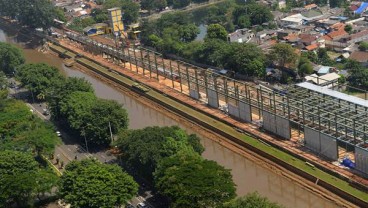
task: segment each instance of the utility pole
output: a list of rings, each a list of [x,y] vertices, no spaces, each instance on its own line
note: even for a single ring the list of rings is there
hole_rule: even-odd
[[[89,155],[88,145],[85,134],[85,129],[83,126],[83,134],[85,142],[87,152]]]
[[[113,136],[111,128],[111,122],[109,120],[109,128],[111,139],[112,143],[113,141]]]

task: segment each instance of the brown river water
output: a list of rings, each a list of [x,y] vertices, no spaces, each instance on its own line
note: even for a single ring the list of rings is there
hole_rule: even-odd
[[[226,148],[214,141],[202,136],[201,141],[205,148],[203,155],[204,158],[215,161],[231,170],[234,181],[237,186],[237,194],[241,196],[253,191],[257,191],[263,196],[267,197],[272,201],[279,203],[290,208],[327,208],[338,207],[337,205],[313,192],[302,187],[283,176],[277,174]],[[21,43],[17,43],[18,46],[23,47],[27,63],[34,63],[43,62],[59,68],[66,76],[78,77],[82,77],[91,82],[97,96],[101,98],[115,100],[124,105],[129,114],[130,122],[130,128],[136,129],[154,125],[159,126],[164,126],[177,125],[184,129],[189,133],[197,133],[192,131],[189,126],[184,126],[161,113],[139,102],[108,85],[93,77],[76,70],[64,66],[61,59],[50,54],[45,54],[36,50],[27,48]],[[0,41],[3,41],[15,43],[16,41],[1,30],[0,25]]]

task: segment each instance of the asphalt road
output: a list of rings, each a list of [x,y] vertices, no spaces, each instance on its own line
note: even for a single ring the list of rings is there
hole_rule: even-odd
[[[88,158],[95,158],[104,163],[118,163],[117,158],[113,155],[110,154],[107,150],[103,151],[95,152],[91,153],[86,150],[86,144],[81,145],[76,142],[76,139],[72,138],[69,134],[59,127],[57,130],[61,133],[61,137],[62,143],[55,148],[54,158],[52,162],[57,169],[62,173],[64,169],[61,166],[61,160],[64,166],[70,162],[76,159],[81,160]],[[18,86],[13,86],[15,87],[9,88],[9,96],[13,98],[25,101],[30,108],[32,112],[44,120],[50,121],[50,115],[43,115],[44,109],[47,109],[47,105],[44,103],[37,103],[33,102],[32,94],[27,90],[23,88],[18,88]],[[152,195],[151,187],[146,186],[147,183],[141,178],[135,174],[133,170],[127,170],[134,178],[140,186],[139,189],[138,195],[129,202],[135,206],[139,203],[143,202],[153,208],[156,207],[163,207],[159,201],[155,199],[156,197]],[[58,158],[60,162],[57,165],[56,158]],[[12,79],[9,79],[9,82],[16,82]]]

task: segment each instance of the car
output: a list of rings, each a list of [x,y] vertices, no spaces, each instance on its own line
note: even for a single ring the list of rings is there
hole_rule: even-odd
[[[57,136],[60,137],[61,137],[61,133],[58,131],[56,131]]]
[[[142,202],[137,204],[137,208],[148,208],[148,206],[144,203]]]

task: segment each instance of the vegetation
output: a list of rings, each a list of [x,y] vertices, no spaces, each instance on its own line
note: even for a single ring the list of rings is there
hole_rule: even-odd
[[[283,207],[275,203],[271,202],[266,198],[261,196],[256,192],[254,192],[246,195],[247,196],[240,197],[229,202],[224,205],[224,208],[281,208]]]
[[[0,101],[1,106],[0,109],[0,138],[3,138],[0,142],[0,150],[17,150],[22,151],[35,152],[39,155],[44,154],[49,154],[53,152],[56,144],[60,142],[54,131],[54,127],[49,124],[45,123],[40,119],[32,115],[27,106],[23,102],[9,99]]]
[[[63,79],[62,75],[60,74],[58,69],[50,66],[46,64],[41,63],[39,64],[27,64],[22,66],[18,68],[16,75],[17,79],[21,82],[23,86],[30,90],[38,98],[42,100],[44,99],[46,95],[48,90],[57,82]]]
[[[26,4],[23,0],[2,0],[0,3],[0,12],[2,15],[11,17],[11,18],[19,20],[21,24],[27,25],[32,28],[39,28],[48,29],[53,23],[53,19],[57,17],[53,6],[51,2],[47,0],[28,0]]]
[[[120,132],[117,144],[119,148],[123,153],[126,160],[130,166],[135,166],[144,176],[151,177],[157,166],[157,163],[164,158],[175,154],[179,151],[184,151],[201,153],[203,152],[203,148],[199,142],[199,139],[194,135],[188,136],[185,131],[175,126],[171,127],[149,127],[137,130],[131,130]]]
[[[362,41],[359,45],[359,50],[363,51],[367,51],[368,49],[368,42]]]
[[[119,206],[123,205],[134,196],[138,190],[138,186],[131,176],[126,173],[117,165],[103,164],[95,160],[87,159],[88,160],[74,161],[67,165],[64,173],[61,178],[60,187],[60,194],[66,202],[70,203],[74,207],[105,208],[110,208],[117,205]]]
[[[368,70],[363,68],[358,62],[350,60],[346,65],[350,70],[350,75],[348,78],[348,80],[350,84],[351,85],[358,88],[364,89],[368,89]]]
[[[24,64],[25,60],[24,56],[21,50],[11,44],[0,42],[0,70],[1,70],[6,74],[13,75],[15,69],[21,65]],[[0,9],[1,11],[1,6]]]
[[[297,56],[296,51],[290,44],[282,43],[278,43],[271,47],[271,49],[269,53],[269,60],[275,65],[279,67],[283,68],[287,65],[290,69],[291,68],[296,65],[295,64],[298,59],[298,54]]]
[[[218,207],[224,203],[235,197],[235,184],[233,183],[230,171],[217,164],[216,162],[202,159],[199,155],[196,154],[179,152],[179,153],[170,157],[167,157],[160,161],[155,172],[155,183],[158,190],[166,196],[169,197],[171,207],[191,207],[195,208],[206,207]]]
[[[88,18],[74,18],[72,23],[67,27],[70,29],[79,32],[83,33],[83,29],[96,23],[95,19],[91,17],[86,17]],[[106,17],[107,19],[107,16]]]
[[[31,153],[17,151],[7,150],[0,152],[0,207],[12,207],[14,204],[19,207],[25,207],[32,204],[34,197],[43,195],[45,193],[50,193],[52,188],[56,186],[58,179],[56,175],[45,168],[40,168],[39,165],[34,158]]]

